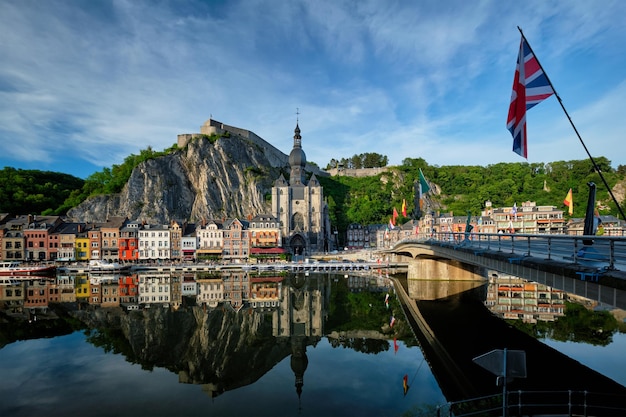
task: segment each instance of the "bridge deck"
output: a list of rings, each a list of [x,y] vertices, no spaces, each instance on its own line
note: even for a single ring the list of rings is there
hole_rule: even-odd
[[[591,265],[567,259],[543,256],[539,251],[531,251],[531,255],[518,251],[510,251],[482,248],[471,244],[457,245],[446,242],[421,240],[399,242],[390,252],[400,255],[408,256],[414,259],[421,257],[438,258],[456,260],[465,263],[499,271],[503,273],[534,281],[626,310],[626,271],[599,265],[595,263]]]

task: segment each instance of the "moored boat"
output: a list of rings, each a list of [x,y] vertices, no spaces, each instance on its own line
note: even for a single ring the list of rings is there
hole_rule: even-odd
[[[129,266],[120,264],[116,262],[109,262],[102,260],[91,260],[89,263],[88,272],[93,273],[109,273],[123,271],[130,268]]]
[[[23,264],[17,261],[8,261],[6,262],[0,262],[0,276],[29,276],[33,275],[38,276],[45,276],[54,274],[56,270],[56,265],[33,265]]]

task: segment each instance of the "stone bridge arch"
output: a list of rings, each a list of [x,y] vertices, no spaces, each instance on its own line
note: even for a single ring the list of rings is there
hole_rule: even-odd
[[[487,279],[485,268],[475,265],[466,263],[443,256],[435,251],[432,247],[413,244],[400,244],[389,251],[402,259],[408,261],[408,279],[440,280],[453,281],[474,281]]]

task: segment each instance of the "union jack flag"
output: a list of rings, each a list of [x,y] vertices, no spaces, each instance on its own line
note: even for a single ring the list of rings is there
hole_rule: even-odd
[[[513,151],[527,159],[526,111],[528,110],[555,93],[547,77],[533,53],[525,38],[522,36],[513,84],[513,88],[507,121],[507,128],[511,133],[513,137]],[[520,66],[520,62],[525,63]]]

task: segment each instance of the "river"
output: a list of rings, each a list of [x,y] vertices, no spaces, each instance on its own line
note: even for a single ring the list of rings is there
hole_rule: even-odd
[[[121,415],[242,416],[321,416],[409,416],[432,415],[437,406],[448,401],[430,364],[406,319],[393,290],[384,276],[304,275],[279,275],[265,279],[246,275],[240,279],[242,292],[258,297],[237,308],[220,303],[213,308],[187,296],[129,311],[118,307],[102,307],[106,287],[92,279],[88,296],[40,308],[23,309],[28,315],[4,314],[0,323],[1,348],[0,353],[0,416],[64,415],[117,416]],[[575,340],[559,341],[546,338],[541,341],[621,384],[626,385],[625,333],[611,331],[610,342],[596,345]],[[63,277],[62,281],[80,289],[80,277]],[[159,282],[175,292],[177,276]],[[196,282],[215,283],[212,278],[204,277]],[[100,294],[100,304],[93,302],[93,294]],[[260,307],[261,293],[266,299]],[[141,277],[135,276],[138,287]]]

